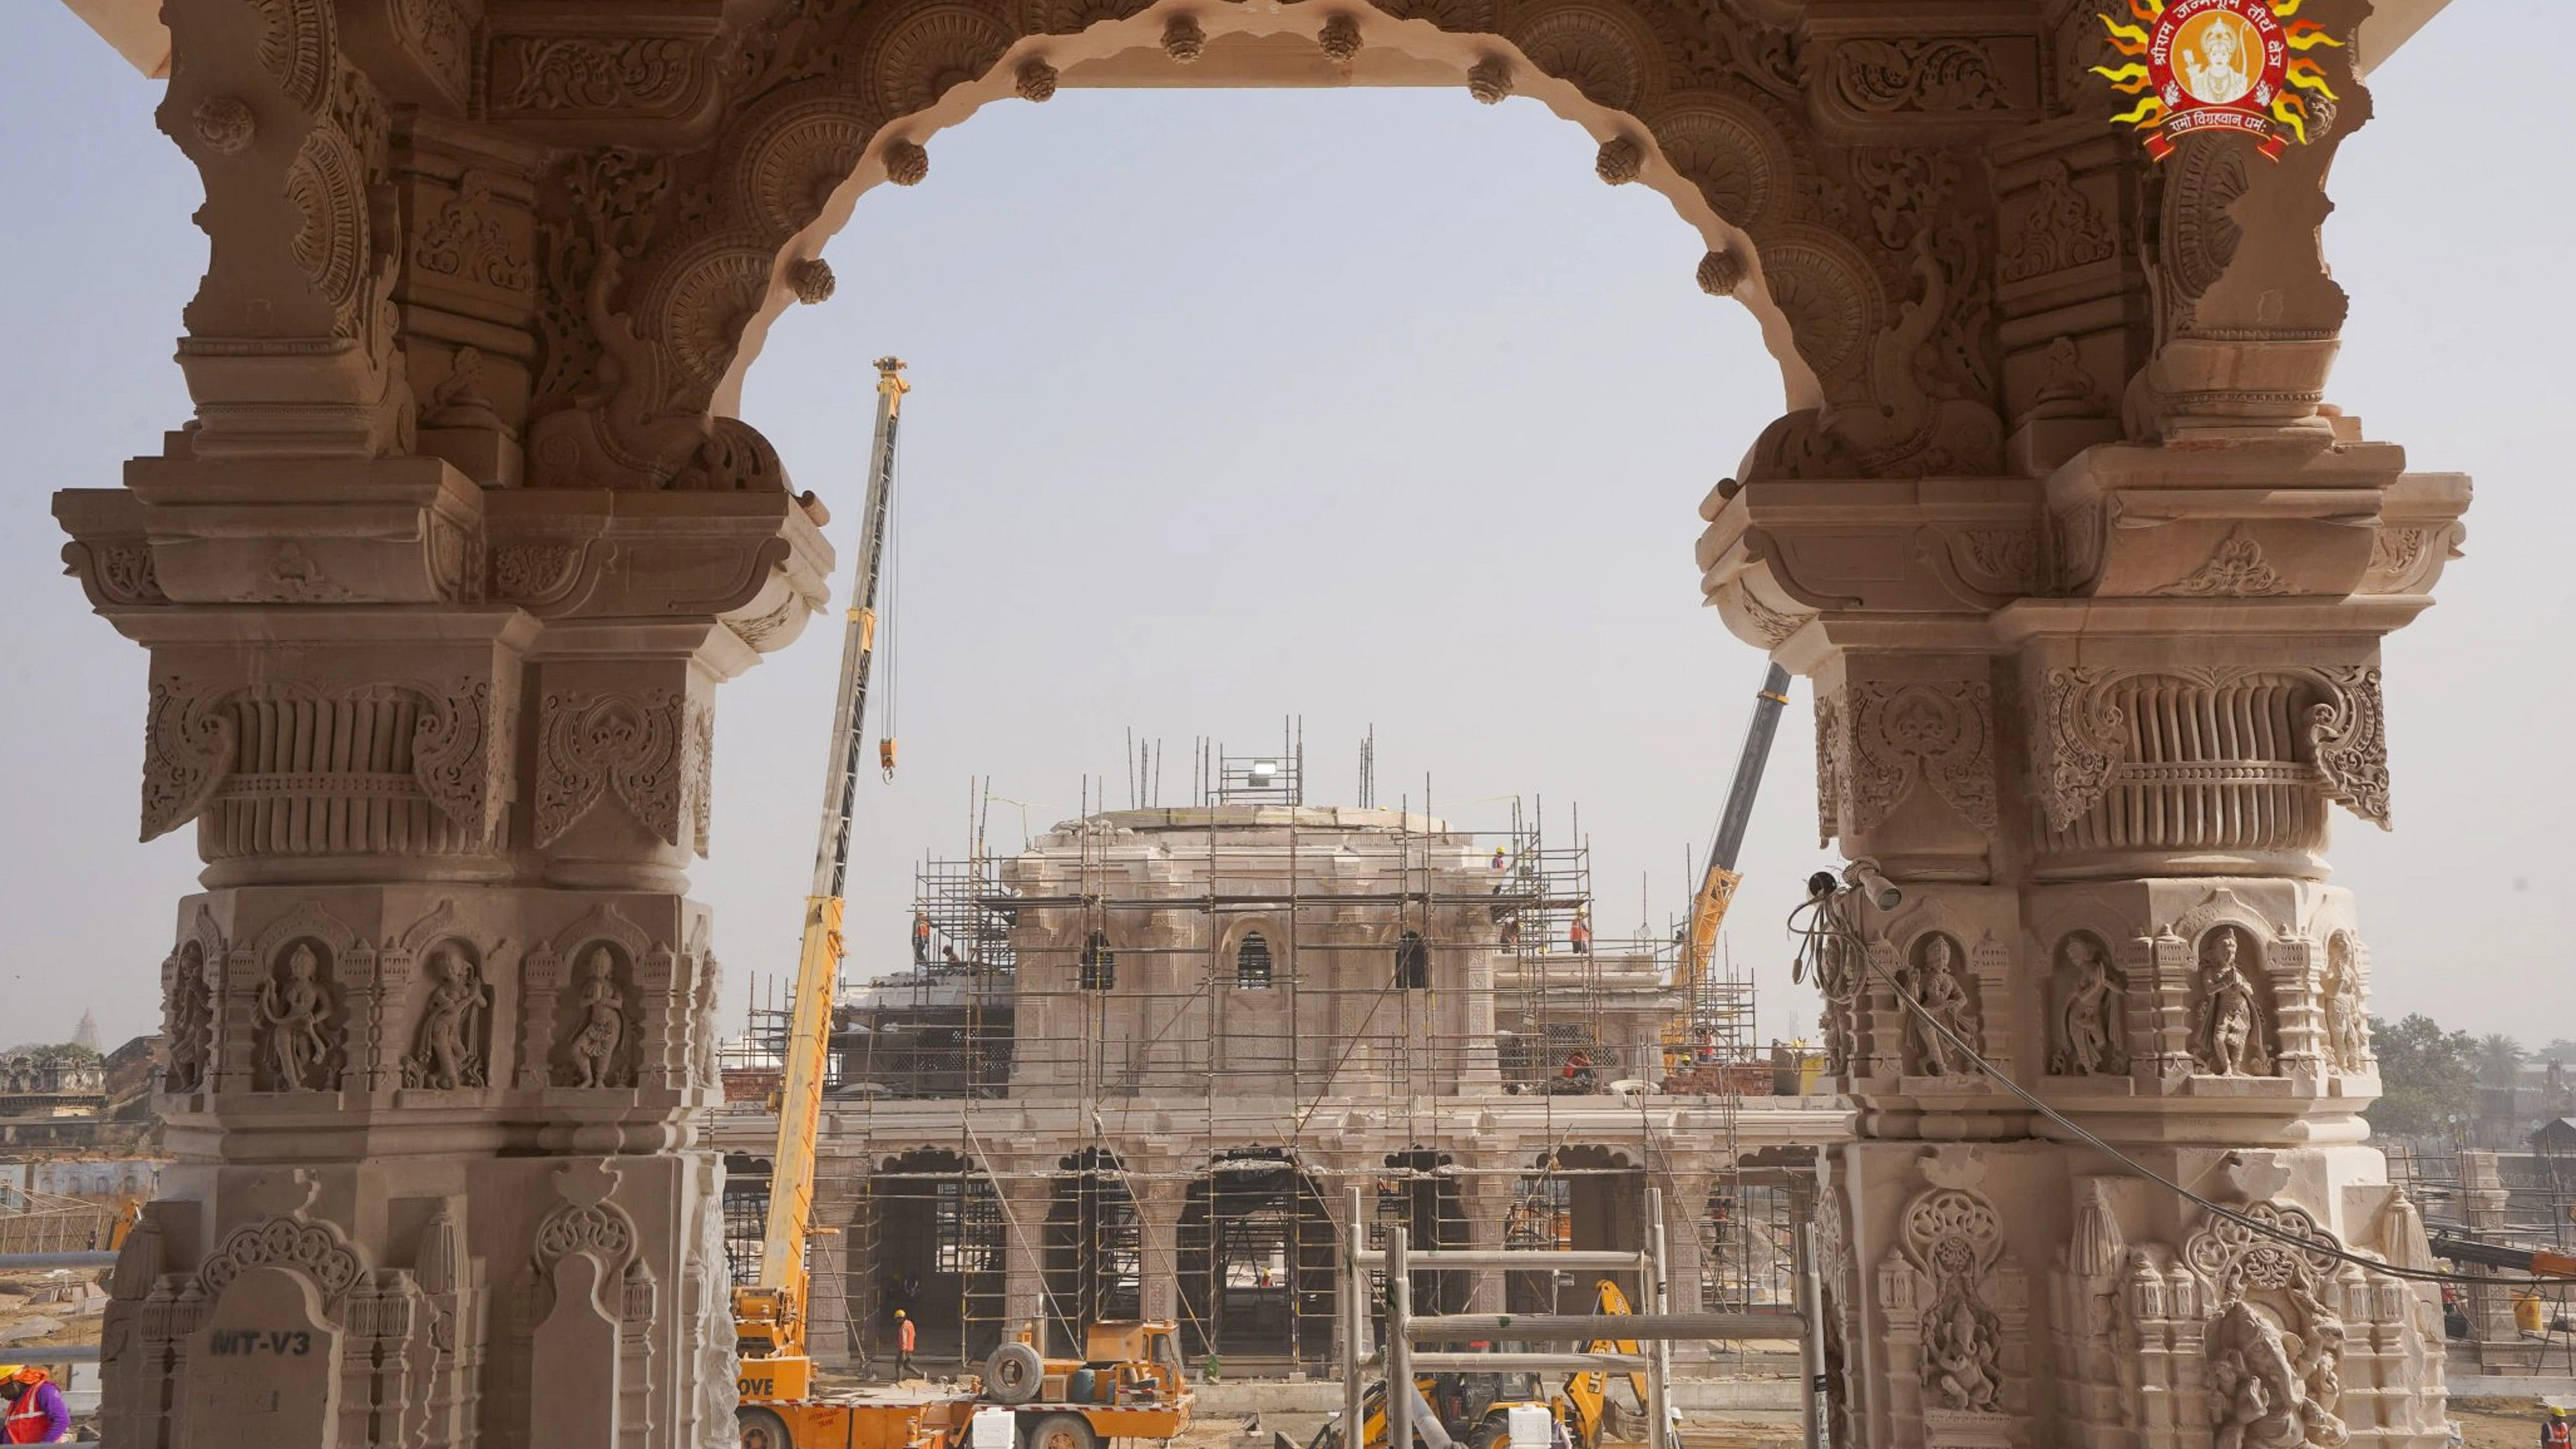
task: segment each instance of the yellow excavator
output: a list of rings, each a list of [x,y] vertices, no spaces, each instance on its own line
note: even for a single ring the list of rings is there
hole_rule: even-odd
[[[846,624],[818,843],[800,948],[778,1106],[779,1122],[758,1280],[733,1291],[740,1368],[738,1387],[744,1400],[803,1400],[811,1395],[812,1365],[807,1348],[809,1286],[806,1253],[811,1227],[817,1142],[833,1003],[843,946],[844,887],[863,749],[865,707],[876,636],[876,595],[884,557],[902,399],[909,390],[900,359],[878,359],[877,413],[856,578]]]
[[[1673,984],[1683,1000],[1680,1011],[1667,1020],[1661,1039],[1666,1072],[1678,1089],[1722,1091],[1721,1082],[1695,1080],[1704,1065],[1698,1061],[1699,1005],[1714,960],[1719,930],[1742,878],[1735,868],[1787,694],[1789,673],[1775,662],[1768,665],[1700,885],[1695,892]]]
[[[1605,1438],[1615,1441],[1633,1437],[1620,1431],[1627,1421],[1643,1426],[1649,1396],[1643,1374],[1624,1374],[1632,1401],[1613,1398],[1608,1374],[1598,1371],[1573,1372],[1552,1395],[1543,1391],[1539,1374],[1527,1372],[1446,1372],[1416,1375],[1413,1420],[1419,1449],[1504,1449],[1514,1408],[1543,1411],[1549,1416],[1554,1449],[1600,1449]],[[1387,1449],[1386,1384],[1372,1383],[1363,1397],[1361,1449]],[[1597,1279],[1595,1314],[1624,1316],[1634,1311],[1615,1279]],[[1318,1431],[1306,1449],[1345,1449],[1338,1415]],[[1583,1345],[1584,1352],[1639,1354],[1637,1341],[1598,1339]],[[1274,1436],[1274,1449],[1290,1449],[1284,1436]]]

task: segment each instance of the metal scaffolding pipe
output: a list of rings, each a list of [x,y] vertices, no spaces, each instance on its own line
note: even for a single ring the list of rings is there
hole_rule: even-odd
[[[1599,1339],[1628,1339],[1642,1342],[1676,1340],[1791,1340],[1804,1336],[1804,1321],[1794,1313],[1666,1313],[1622,1315],[1529,1314],[1467,1314],[1418,1317],[1408,1323],[1408,1336],[1415,1342],[1499,1341],[1552,1342],[1583,1342]]]
[[[1414,1269],[1485,1267],[1541,1271],[1558,1269],[1573,1270],[1642,1270],[1650,1267],[1649,1255],[1637,1252],[1503,1249],[1445,1249],[1408,1253],[1405,1261]],[[1365,1250],[1355,1254],[1360,1265],[1367,1267],[1387,1266],[1389,1254]]]
[[[120,1254],[114,1251],[68,1251],[59,1252],[0,1253],[0,1272],[109,1268],[114,1266]]]
[[[1652,1364],[1649,1356],[1642,1354],[1592,1353],[1428,1353],[1412,1355],[1409,1362],[1414,1373],[1531,1371],[1544,1373],[1565,1372],[1600,1372],[1614,1374],[1644,1374]]]

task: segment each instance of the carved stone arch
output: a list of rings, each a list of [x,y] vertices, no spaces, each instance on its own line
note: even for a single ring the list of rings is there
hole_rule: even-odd
[[[2169,928],[2172,933],[2186,940],[2197,950],[2211,929],[2222,924],[2238,926],[2249,932],[2258,948],[2266,946],[2281,933],[2280,928],[2232,891],[2222,887],[2210,891],[2199,904],[2175,919]]]
[[[1249,937],[1259,934],[1270,955],[1272,978],[1267,984],[1281,984],[1290,969],[1289,943],[1293,938],[1281,921],[1267,914],[1250,914],[1230,918],[1219,933],[1216,957],[1216,971],[1220,980],[1235,984],[1242,950]]]
[[[558,956],[567,956],[586,945],[600,940],[624,947],[634,958],[641,959],[655,944],[649,933],[621,913],[613,902],[604,902],[566,926],[552,938],[551,945]]]
[[[255,938],[250,950],[265,965],[273,965],[273,958],[289,943],[299,938],[312,938],[328,947],[335,960],[364,946],[360,934],[312,898],[299,901],[289,912],[272,923]]]
[[[1065,65],[1158,48],[1156,21],[1122,1],[1033,0],[1017,12],[963,0],[933,0],[887,12],[851,5],[784,9],[736,46],[734,95],[712,138],[698,149],[653,157],[612,148],[575,158],[564,174],[580,185],[549,190],[549,355],[596,356],[605,386],[579,392],[580,364],[548,371],[550,412],[529,429],[532,480],[541,486],[781,488],[785,475],[753,430],[729,417],[766,328],[795,293],[787,274],[819,250],[860,192],[880,178],[871,159],[898,142],[916,144],[1015,88],[1016,66],[1035,59]],[[1852,296],[1839,305],[1808,294],[1796,318],[1774,307],[1745,228],[1710,201],[1712,189],[1665,160],[1646,121],[1678,81],[1692,78],[1691,45],[1674,18],[1607,0],[1579,0],[1503,14],[1481,0],[1397,1],[1353,12],[1216,10],[1197,17],[1212,32],[1302,33],[1335,18],[1360,23],[1363,43],[1459,72],[1496,64],[1529,83],[1528,93],[1605,142],[1629,137],[1648,149],[1635,173],[1672,198],[1685,220],[1746,269],[1733,293],[1758,316],[1794,408],[1858,395],[1849,382],[1831,396],[1817,386],[1804,357],[1825,354],[1857,379],[1890,304],[1884,286],[1861,291],[1868,261],[1840,253],[1828,271]],[[1714,193],[1730,211],[1786,216],[1812,211],[1810,137],[1787,110],[1722,90],[1701,90],[1699,108],[1669,128],[1692,141],[1691,166],[1708,176],[1713,145],[1746,147],[1736,172],[1721,172]],[[1783,269],[1792,280],[1823,284],[1812,240]]]

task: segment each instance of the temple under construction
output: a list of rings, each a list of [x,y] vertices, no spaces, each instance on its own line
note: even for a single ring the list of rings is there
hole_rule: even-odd
[[[1189,806],[1086,813],[1005,854],[982,845],[919,869],[908,970],[844,992],[835,1019],[816,1195],[814,1353],[852,1368],[885,1356],[897,1308],[918,1326],[925,1361],[977,1362],[1013,1326],[1036,1320],[1067,1347],[1088,1318],[1177,1319],[1186,1349],[1238,1372],[1322,1367],[1337,1333],[1334,1265],[1348,1188],[1419,1246],[1637,1247],[1648,1185],[1698,1230],[1671,1235],[1671,1299],[1718,1310],[1790,1302],[1815,1146],[1847,1138],[1850,1117],[1832,1098],[1802,1096],[1813,1062],[1755,1041],[1750,980],[1688,966],[1675,931],[1595,937],[1588,847],[1548,839],[1534,810],[1483,833],[1404,809],[1308,805],[1295,748],[1253,760],[1207,753]],[[750,1032],[727,1051],[727,1095],[711,1126],[728,1164],[727,1217],[738,1262],[757,1256],[784,1017],[755,1000]],[[1588,1309],[1591,1283],[1494,1269],[1415,1273],[1417,1311]]]

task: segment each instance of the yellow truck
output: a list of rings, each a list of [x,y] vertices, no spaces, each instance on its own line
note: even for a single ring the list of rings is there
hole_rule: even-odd
[[[1118,1439],[1170,1440],[1187,1430],[1195,1397],[1184,1381],[1172,1323],[1124,1321],[1091,1324],[1081,1359],[1048,1359],[1037,1350],[1031,1330],[1000,1346],[966,1385],[872,1387],[792,1400],[747,1396],[737,1412],[741,1449],[1101,1449]]]

